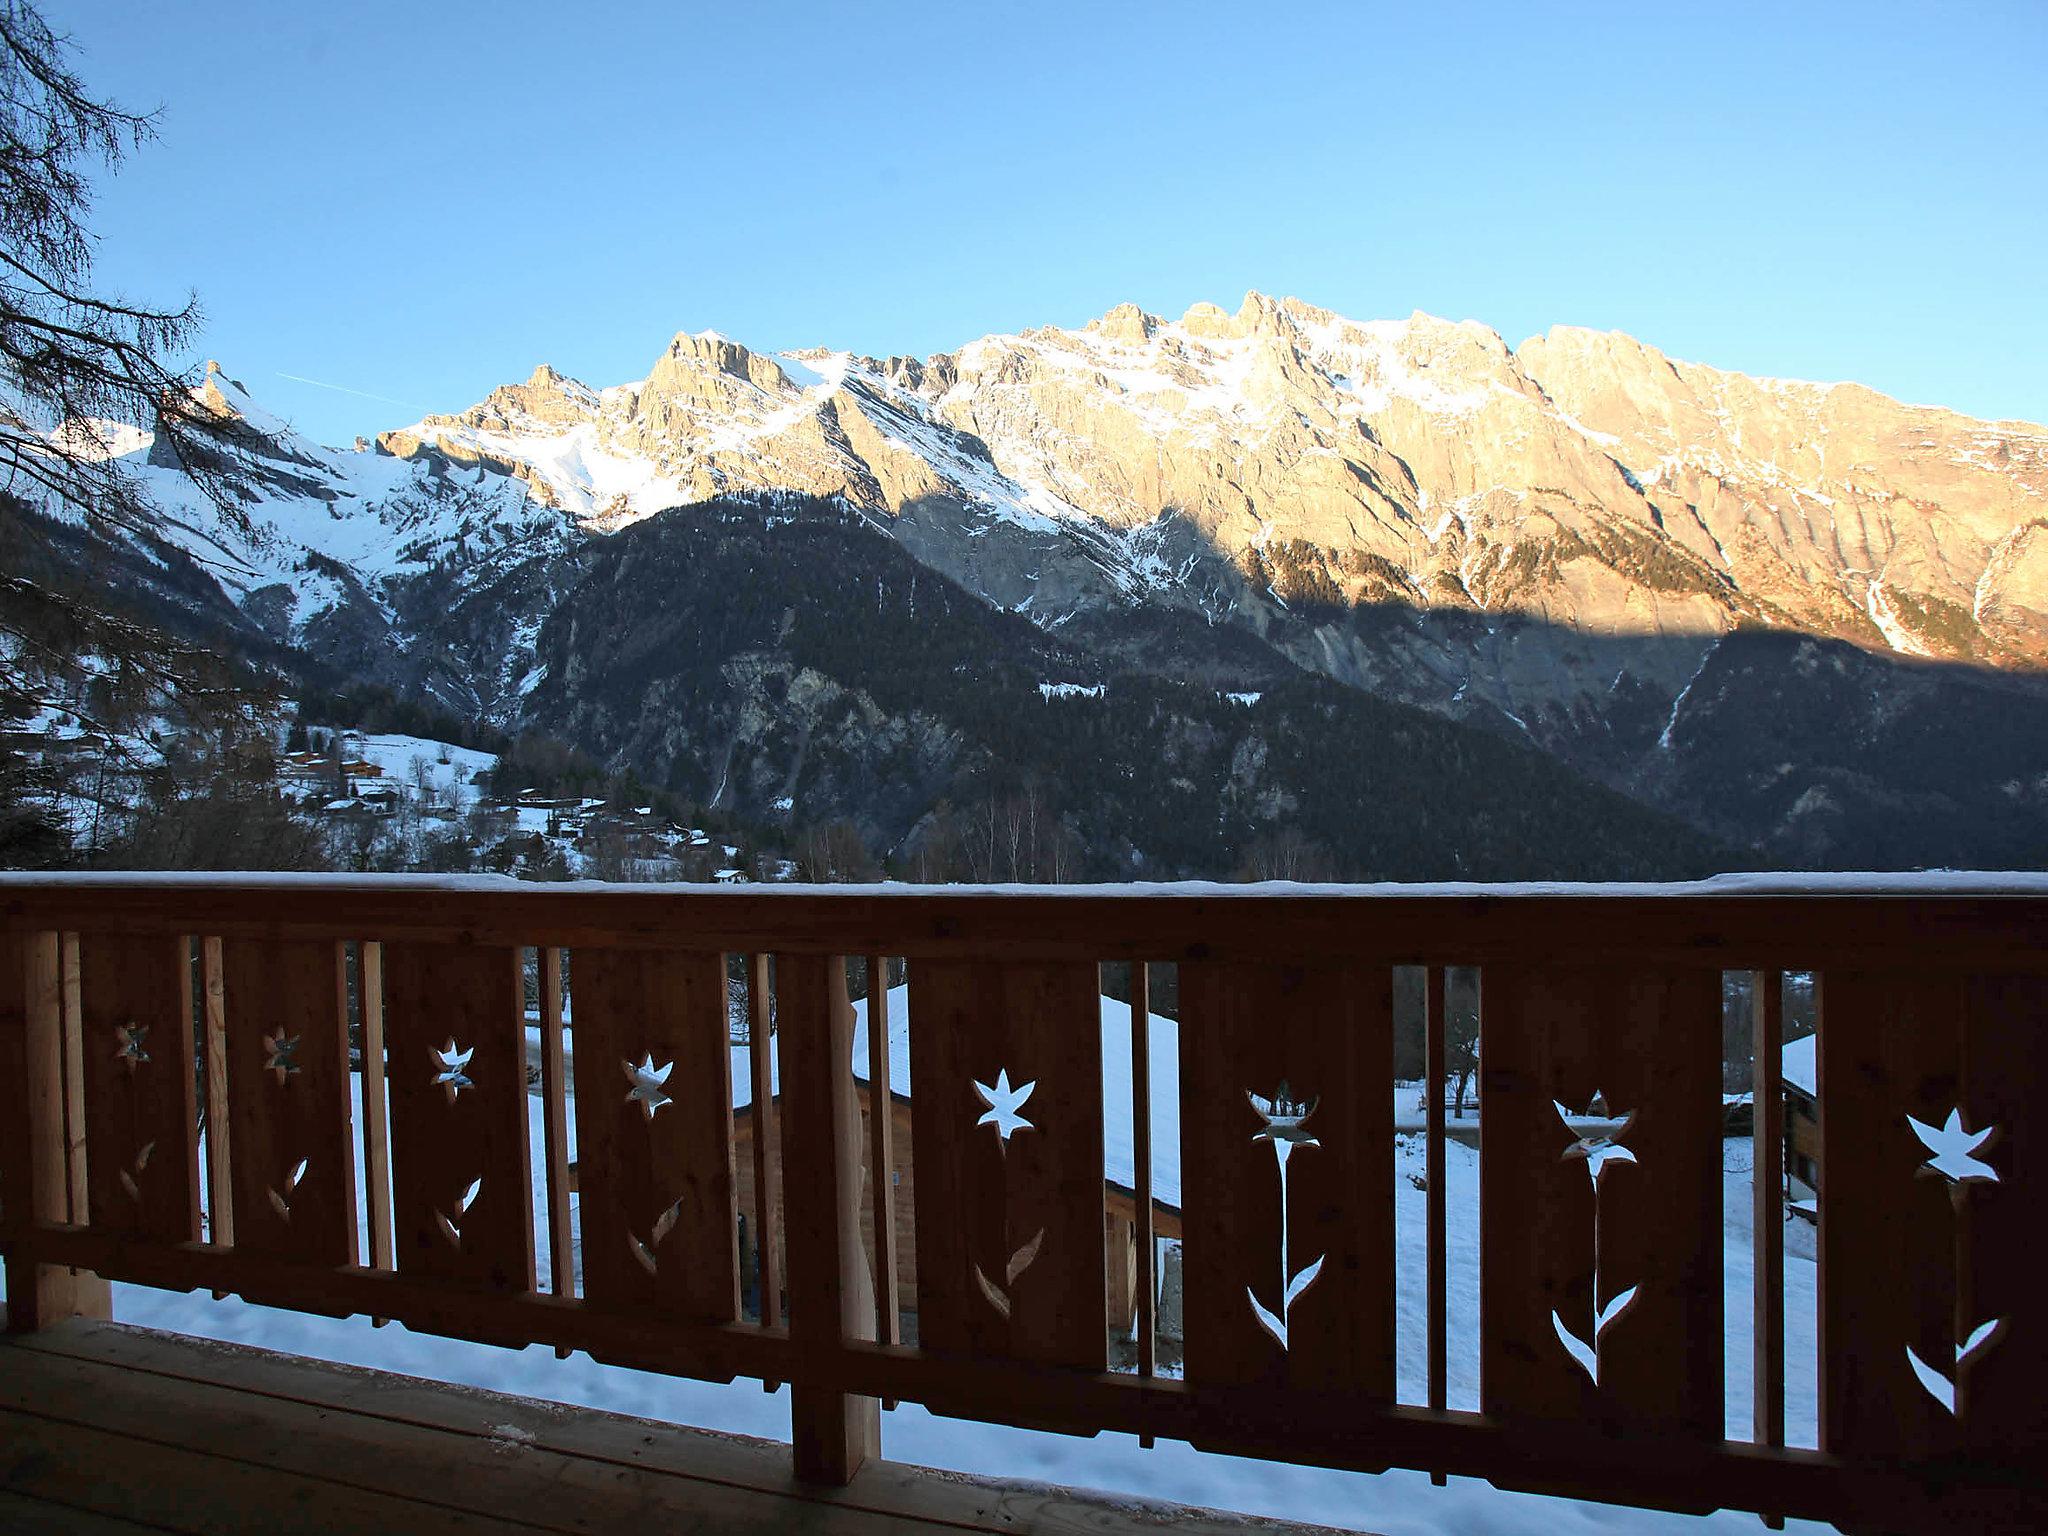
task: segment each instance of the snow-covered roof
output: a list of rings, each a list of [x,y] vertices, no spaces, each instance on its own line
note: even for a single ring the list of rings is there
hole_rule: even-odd
[[[1818,1098],[1817,1051],[1817,1034],[1811,1034],[1786,1044],[1781,1052],[1781,1077],[1786,1085],[1798,1089],[1810,1098]]]
[[[1131,1012],[1128,1004],[1103,996],[1101,1004],[1103,1069],[1102,1074],[1105,1179],[1126,1189],[1135,1188],[1131,1055]],[[1154,1196],[1159,1201],[1177,1208],[1180,1203],[1178,1068],[1178,1025],[1174,1020],[1152,1014],[1149,1028]],[[907,1097],[911,1089],[909,1041],[909,988],[900,985],[889,991],[890,1090]],[[855,1001],[853,1064],[857,1079],[868,1081],[867,1003],[865,999]],[[735,1108],[747,1107],[753,1101],[747,1047],[733,1049],[732,1073]],[[771,1075],[779,1069],[771,1038]],[[1056,1092],[1055,1084],[1045,1083],[1040,1092]],[[779,1092],[779,1076],[771,1076],[775,1092]]]

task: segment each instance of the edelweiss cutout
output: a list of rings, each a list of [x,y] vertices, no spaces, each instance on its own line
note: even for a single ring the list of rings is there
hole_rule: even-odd
[[[1966,1131],[1959,1108],[1952,1110],[1940,1129],[1907,1115],[1908,1124],[1930,1154],[1916,1171],[1935,1174],[1946,1180],[1954,1214],[1958,1276],[1962,1271],[1962,1248],[1965,1238],[1965,1201],[1971,1185],[1999,1182],[1998,1173],[1975,1155],[1995,1136],[1995,1126],[1973,1133]],[[1923,1360],[1910,1344],[1905,1350],[1910,1366],[1924,1389],[1952,1416],[1960,1413],[1959,1394],[1963,1365],[1992,1344],[2003,1331],[2004,1319],[1993,1319],[1977,1324],[1964,1338],[1964,1299],[1958,1294],[1953,1375],[1945,1375]]]
[[[993,1124],[1001,1141],[1006,1143],[1015,1130],[1036,1128],[1017,1111],[1029,1098],[1036,1086],[1035,1080],[1013,1089],[1009,1083],[1007,1069],[1001,1069],[994,1087],[974,1082],[975,1092],[989,1109],[977,1120],[976,1125]]]
[[[131,1021],[115,1027],[117,1044],[116,1059],[124,1062],[131,1074],[138,1064],[148,1062],[151,1058],[144,1045],[150,1027]]]
[[[1262,1128],[1251,1137],[1254,1142],[1266,1141],[1273,1147],[1278,1168],[1280,1228],[1280,1306],[1277,1315],[1263,1305],[1249,1285],[1246,1293],[1256,1319],[1285,1351],[1289,1346],[1289,1319],[1292,1305],[1318,1277],[1326,1256],[1321,1255],[1298,1271],[1292,1271],[1289,1253],[1289,1217],[1288,1184],[1289,1160],[1297,1147],[1320,1147],[1320,1141],[1305,1129],[1304,1123],[1314,1112],[1320,1099],[1312,1098],[1304,1102],[1291,1099],[1288,1081],[1280,1080],[1272,1099],[1247,1091],[1246,1098],[1262,1122]]]
[[[974,1080],[972,1087],[987,1110],[976,1120],[976,1126],[989,1125],[997,1132],[999,1153],[1006,1158],[1007,1142],[1016,1131],[1036,1128],[1019,1112],[1036,1087],[1036,1080],[1012,1088],[1006,1068],[1000,1069],[993,1087]],[[982,1291],[996,1312],[1006,1320],[1011,1316],[1016,1282],[1037,1256],[1044,1234],[1043,1227],[1007,1257],[1003,1271],[1003,1283],[999,1286],[992,1281],[977,1260],[973,1271]]]
[[[621,1064],[630,1085],[627,1102],[639,1102],[645,1120],[651,1122],[657,1110],[673,1101],[663,1090],[674,1067],[673,1061],[659,1068],[654,1067],[651,1052],[646,1052],[639,1066],[624,1060]]]
[[[262,1037],[266,1058],[263,1070],[271,1072],[279,1085],[283,1085],[288,1077],[298,1073],[301,1069],[295,1059],[301,1036],[287,1036],[281,1026],[272,1033]]]
[[[429,1053],[437,1069],[432,1084],[444,1087],[448,1103],[454,1104],[461,1090],[475,1086],[465,1070],[476,1049],[459,1050],[452,1035],[442,1048],[430,1048]]]
[[[1604,1175],[1610,1164],[1633,1164],[1638,1161],[1633,1152],[1618,1143],[1633,1126],[1634,1110],[1620,1117],[1620,1125],[1609,1134],[1579,1135],[1570,1124],[1574,1114],[1555,1099],[1552,1103],[1565,1127],[1576,1138],[1559,1160],[1585,1160],[1594,1198],[1593,1321],[1590,1342],[1577,1338],[1554,1308],[1551,1314],[1554,1329],[1565,1349],[1597,1386],[1600,1381],[1602,1339],[1610,1326],[1622,1316],[1637,1295],[1638,1287],[1632,1285],[1601,1303],[1601,1202]],[[1606,1112],[1605,1097],[1596,1092],[1585,1113],[1589,1116]]]

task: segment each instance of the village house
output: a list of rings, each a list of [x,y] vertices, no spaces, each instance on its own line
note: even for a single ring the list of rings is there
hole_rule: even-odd
[[[1820,1136],[1817,1034],[1810,1034],[1783,1046],[1781,1057],[1783,1101],[1784,1158],[1789,1187],[1787,1194],[1791,1208],[1812,1218],[1820,1180]]]

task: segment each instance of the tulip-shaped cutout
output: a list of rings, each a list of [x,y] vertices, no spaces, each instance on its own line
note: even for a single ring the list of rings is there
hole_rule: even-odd
[[[1280,1227],[1280,1279],[1278,1313],[1264,1306],[1250,1285],[1246,1294],[1256,1319],[1284,1350],[1288,1348],[1289,1322],[1292,1306],[1320,1274],[1325,1255],[1320,1255],[1298,1271],[1292,1269],[1289,1250],[1288,1162],[1297,1148],[1321,1146],[1319,1140],[1305,1129],[1304,1123],[1313,1113],[1319,1100],[1295,1101],[1290,1095],[1290,1086],[1283,1078],[1271,1099],[1248,1091],[1245,1097],[1263,1124],[1251,1139],[1268,1143],[1273,1147],[1278,1171]]]
[[[1590,1339],[1579,1339],[1555,1309],[1551,1312],[1553,1327],[1562,1345],[1596,1385],[1600,1383],[1602,1342],[1607,1331],[1623,1315],[1637,1295],[1638,1287],[1633,1284],[1602,1301],[1601,1230],[1604,1177],[1612,1166],[1637,1163],[1636,1154],[1619,1143],[1632,1127],[1636,1113],[1628,1112],[1610,1132],[1581,1136],[1572,1125],[1573,1113],[1554,1099],[1553,1105],[1574,1141],[1561,1155],[1561,1161],[1583,1160],[1591,1183],[1594,1205],[1593,1236],[1593,1312]],[[1605,1098],[1596,1092],[1588,1108],[1589,1115],[1604,1109]]]

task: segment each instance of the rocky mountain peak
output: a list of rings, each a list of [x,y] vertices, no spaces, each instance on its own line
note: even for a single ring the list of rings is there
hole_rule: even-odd
[[[795,386],[777,363],[714,331],[708,330],[700,333],[678,332],[648,373],[645,388],[651,396],[680,395],[698,398],[717,398],[728,386],[726,380],[743,382],[771,395],[791,392]]]
[[[1148,313],[1135,303],[1125,302],[1114,307],[1099,318],[1089,321],[1083,329],[1087,332],[1101,335],[1116,341],[1140,343],[1150,339],[1162,322],[1161,317]]]

